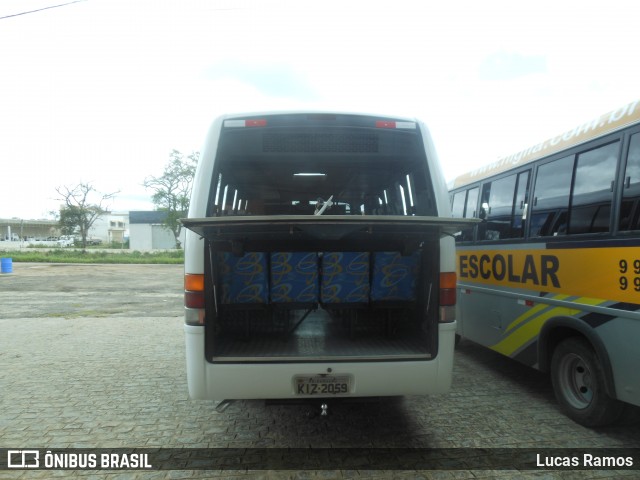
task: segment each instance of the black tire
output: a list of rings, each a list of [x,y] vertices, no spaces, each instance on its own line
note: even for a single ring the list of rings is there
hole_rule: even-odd
[[[603,426],[615,422],[623,412],[624,404],[617,400],[607,395],[605,385],[605,376],[603,367],[594,350],[588,342],[581,338],[573,337],[559,343],[553,353],[551,364],[551,378],[555,395],[562,411],[570,418],[582,425],[589,427]]]

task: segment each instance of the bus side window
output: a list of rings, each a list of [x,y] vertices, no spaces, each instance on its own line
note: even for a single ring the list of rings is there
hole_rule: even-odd
[[[479,226],[479,240],[497,240],[511,237],[514,206],[514,198],[517,175],[514,174],[486,184],[483,186],[482,197],[482,204],[486,221]]]
[[[625,231],[640,230],[640,133],[637,133],[632,136],[630,141],[625,172],[623,179],[623,196],[620,210],[619,225],[619,230]]]
[[[518,178],[516,186],[516,192],[512,222],[511,234],[511,238],[522,238],[524,235],[524,226],[527,218],[529,207],[528,202],[530,170],[518,174]]]
[[[365,215],[383,215],[385,211],[386,206],[378,195],[374,194],[366,194],[365,197],[363,206]],[[331,212],[332,214],[335,212]]]
[[[222,174],[218,174],[217,178],[214,176],[216,179],[215,188],[212,188],[212,191],[215,191],[215,195],[212,200],[212,204],[209,205],[208,214],[210,216],[219,216],[221,211],[220,205],[221,199],[222,178]]]
[[[455,193],[452,202],[452,216],[458,218],[473,218],[477,217],[476,212],[479,187],[475,187],[467,190],[461,191]],[[474,237],[474,226],[463,230],[456,235],[455,238],[456,242],[469,241],[473,241]]]
[[[227,210],[228,198],[227,198],[230,188],[229,190],[229,185],[225,185],[223,189],[223,193],[222,200],[220,206],[220,213],[223,217],[227,215]]]
[[[576,169],[571,202],[571,210],[569,218],[568,234],[595,233],[608,232],[610,228],[611,205],[613,196],[613,189],[617,163],[619,155],[619,140],[604,146],[578,154],[576,164]]]
[[[466,191],[460,191],[453,194],[452,205],[452,217],[457,218],[463,218],[464,214],[464,210],[466,197]]]
[[[430,184],[429,177],[412,172],[409,176],[412,188],[414,200],[413,212],[415,215],[428,216],[437,216],[438,212],[432,188],[430,188]]]
[[[573,173],[574,155],[569,156],[547,163],[538,167],[533,196],[531,220],[530,225],[530,237],[554,236],[566,232],[566,223],[569,201],[569,192]]]

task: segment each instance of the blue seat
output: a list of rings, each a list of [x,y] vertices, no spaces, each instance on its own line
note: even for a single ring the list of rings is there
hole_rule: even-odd
[[[272,252],[270,256],[270,298],[272,303],[281,306],[291,307],[312,305],[318,303],[319,291],[318,258],[317,252]]]
[[[369,277],[370,273],[369,258],[369,252],[325,252],[322,256],[321,295],[321,303],[326,304],[340,304],[346,306],[350,304],[368,304],[369,300],[370,282]]]
[[[218,261],[221,291],[220,300],[223,305],[229,305],[240,304],[246,306],[252,304],[268,304],[268,271],[266,254],[261,252],[248,252],[240,257],[228,252],[221,252],[218,256]]]
[[[418,277],[419,269],[420,252],[416,251],[412,255],[406,256],[402,256],[400,252],[374,252],[373,257],[371,292],[371,302],[410,302],[416,300],[416,282]]]

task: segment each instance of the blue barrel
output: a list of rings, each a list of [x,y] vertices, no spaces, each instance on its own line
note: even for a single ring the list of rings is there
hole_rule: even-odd
[[[8,273],[12,273],[12,258],[1,258],[0,261],[0,272],[3,274]]]

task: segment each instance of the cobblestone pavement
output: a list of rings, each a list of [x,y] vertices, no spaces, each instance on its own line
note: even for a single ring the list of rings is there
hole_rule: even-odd
[[[450,394],[430,397],[412,397],[360,404],[331,404],[331,415],[321,418],[307,405],[267,405],[260,401],[237,401],[222,411],[210,402],[189,400],[186,389],[182,321],[182,266],[71,266],[14,264],[14,273],[0,278],[0,448],[104,448],[167,447],[184,448],[343,447],[534,448],[594,448],[640,447],[640,426],[622,425],[593,431],[576,424],[559,413],[547,377],[464,340],[457,349],[454,383]],[[0,478],[45,478],[71,475],[92,478],[257,478],[334,479],[351,478],[545,478],[638,478],[640,471],[562,471],[462,470],[418,471],[332,470],[328,464],[322,471],[155,471],[151,472],[41,471],[0,471]]]

